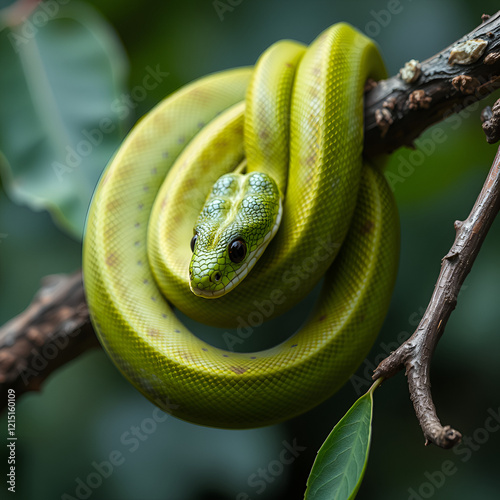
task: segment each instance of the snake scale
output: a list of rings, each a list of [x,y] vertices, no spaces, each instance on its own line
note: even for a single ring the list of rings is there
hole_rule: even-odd
[[[254,67],[223,71],[194,81],[167,97],[136,124],[104,171],[90,206],[84,242],[84,283],[92,321],[103,347],[121,372],[140,392],[165,411],[193,423],[224,428],[247,428],[273,424],[303,413],[331,396],[354,372],[368,352],[379,331],[388,308],[396,274],[399,248],[399,222],[394,200],[378,161],[376,167],[363,158],[363,91],[367,78],[379,79],[385,76],[384,64],[373,42],[345,23],[328,28],[308,47],[289,41],[278,42],[265,51]],[[190,266],[192,250],[198,248],[193,233],[208,194],[220,177],[232,172],[261,173],[274,179],[282,201],[282,219],[278,230],[250,271],[229,292],[211,300],[193,293],[189,284],[200,265]],[[200,322],[221,327],[235,327],[242,318],[250,324],[256,312],[270,318],[284,313],[305,297],[324,278],[320,296],[306,322],[283,343],[263,351],[238,353],[213,347],[191,333],[177,317],[176,308]],[[206,281],[223,282],[221,274],[212,270]]]

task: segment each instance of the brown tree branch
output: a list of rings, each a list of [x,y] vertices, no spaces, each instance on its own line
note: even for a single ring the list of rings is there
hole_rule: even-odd
[[[28,391],[39,390],[43,381],[54,371],[90,348],[100,346],[91,326],[80,271],[72,275],[57,275],[47,276],[42,282],[42,286],[27,309],[0,328],[0,411],[7,403],[7,389],[15,389],[17,397]]]
[[[491,93],[500,85],[500,12],[491,17],[487,17],[479,27],[440,53],[419,65],[409,65],[403,76],[411,83],[407,83],[398,75],[376,84],[368,85],[365,97],[365,154],[372,155],[391,152],[401,146],[410,145],[428,127]],[[32,302],[24,312],[0,328],[0,394],[5,394],[9,388],[15,389],[18,395],[30,390],[38,390],[42,382],[55,370],[81,353],[98,344],[90,322],[80,273],[70,276],[48,277]],[[432,353],[456,301],[456,294],[471,266],[498,207],[487,209],[478,202],[496,190],[498,161],[498,157],[488,178],[486,192],[482,192],[469,219],[457,229],[457,240],[443,262],[448,267],[444,280],[451,288],[437,287],[431,302],[427,322],[422,321],[414,336],[378,367],[375,376],[387,378],[406,365],[412,399],[427,440],[445,447],[454,444],[460,436],[457,432],[440,426],[429,391],[429,364]],[[456,62],[465,52],[458,49],[453,52],[454,65],[449,63],[452,48],[463,40],[481,39],[487,42],[485,50],[474,63],[460,65]],[[499,132],[492,113],[483,119],[490,135]],[[470,217],[477,223],[470,230]],[[8,400],[3,396],[0,408]],[[476,48],[484,43],[474,41]],[[472,239],[467,244],[464,234]]]
[[[428,127],[458,112],[475,102],[486,97],[500,87],[500,11],[491,17],[483,16],[484,22],[471,32],[434,56],[417,65],[418,70],[412,71],[408,68],[403,75],[412,82],[406,83],[399,74],[370,86],[365,96],[365,155],[372,156],[383,153],[390,153],[402,146],[412,147],[414,140]],[[467,60],[460,61],[460,54],[464,55],[468,48],[475,48],[477,59],[470,57],[471,62],[464,64]],[[460,51],[460,44],[467,41],[468,45]]]
[[[455,221],[456,236],[450,251],[443,257],[441,269],[431,300],[414,334],[395,351],[379,364],[372,378],[377,379],[381,377],[388,378],[392,376],[404,367],[406,370],[411,398],[426,440],[444,448],[453,447],[461,438],[461,434],[448,426],[443,427],[437,416],[430,389],[430,363],[436,345],[443,332],[449,317],[456,305],[459,291],[472,266],[491,225],[500,208],[500,147],[485,183],[467,219],[463,222]]]

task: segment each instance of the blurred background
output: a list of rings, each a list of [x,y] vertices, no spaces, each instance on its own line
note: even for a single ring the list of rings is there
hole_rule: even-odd
[[[208,73],[253,63],[264,49],[278,39],[290,38],[309,43],[327,26],[345,20],[378,41],[390,74],[395,74],[409,58],[426,59],[478,25],[483,13],[495,13],[498,2],[458,0],[430,1],[392,0],[348,1],[200,0],[154,3],[65,0],[2,2],[0,6],[0,162],[2,181],[0,196],[0,320],[2,324],[26,308],[44,275],[74,271],[81,267],[81,235],[88,201],[99,174],[130,127],[164,97],[187,82]],[[421,155],[402,149],[393,155],[388,168],[401,216],[401,255],[399,275],[389,314],[374,348],[353,379],[334,397],[307,414],[280,425],[245,432],[202,428],[163,415],[124,380],[101,349],[87,353],[52,375],[40,393],[24,395],[17,403],[17,499],[224,500],[301,498],[316,452],[332,428],[359,395],[367,389],[372,368],[413,331],[428,302],[444,256],[454,240],[453,220],[467,218],[497,149],[486,144],[480,124],[480,109],[495,101],[495,96],[438,125],[445,139],[438,145],[428,131],[419,142]],[[461,294],[432,363],[433,394],[441,421],[462,431],[466,439],[455,452],[426,447],[410,401],[403,373],[384,384],[375,394],[373,441],[365,478],[357,498],[375,500],[435,498],[442,499],[498,498],[500,433],[488,418],[499,413],[500,346],[498,301],[500,224],[495,222]],[[294,448],[294,463],[279,466],[280,455],[285,448]],[[7,451],[3,440],[0,463],[3,479],[7,471]],[[0,436],[6,436],[7,418],[0,415]],[[111,470],[105,462],[119,458]],[[291,329],[295,319],[284,319]]]

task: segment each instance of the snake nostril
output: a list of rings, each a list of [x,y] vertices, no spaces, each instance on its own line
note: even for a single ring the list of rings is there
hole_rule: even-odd
[[[214,273],[213,273],[211,277],[211,281],[214,283],[219,283],[222,278],[222,274],[218,271]]]

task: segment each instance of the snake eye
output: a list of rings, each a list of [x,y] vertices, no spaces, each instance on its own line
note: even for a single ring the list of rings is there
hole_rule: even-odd
[[[239,263],[243,261],[247,253],[246,243],[241,239],[236,239],[231,242],[228,247],[228,251],[230,260],[234,263]]]
[[[198,236],[196,233],[191,240],[191,242],[190,244],[192,252],[194,252],[195,245],[197,240]]]

